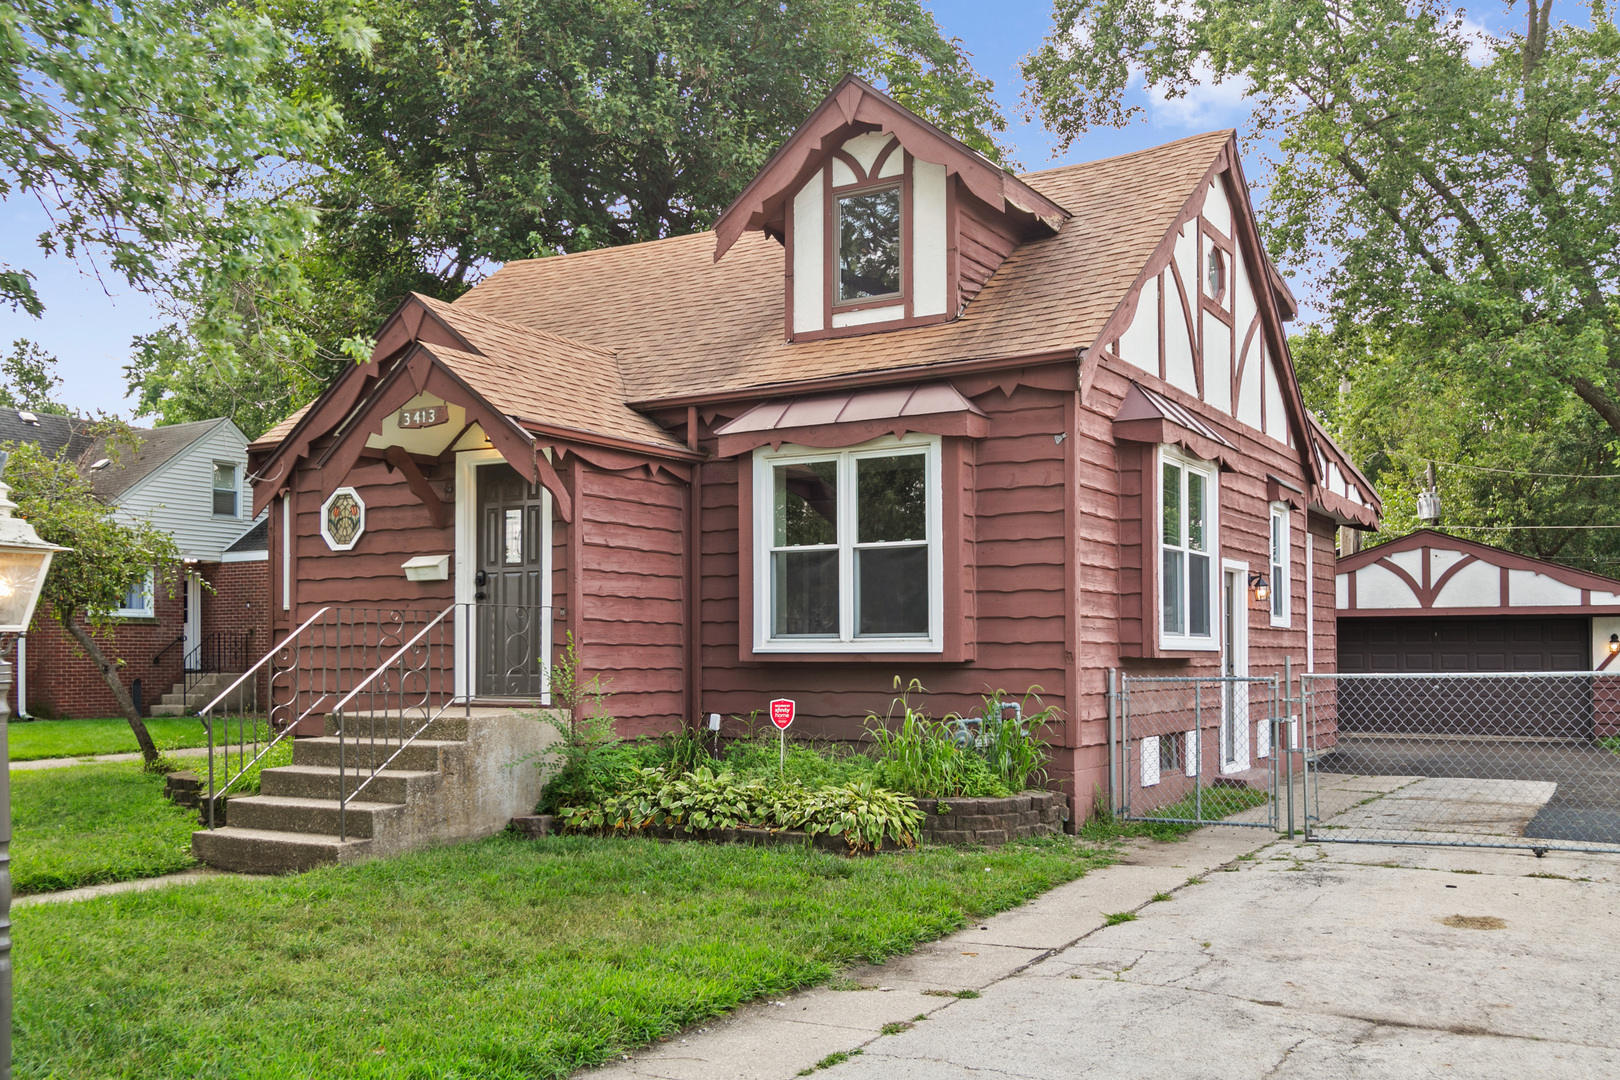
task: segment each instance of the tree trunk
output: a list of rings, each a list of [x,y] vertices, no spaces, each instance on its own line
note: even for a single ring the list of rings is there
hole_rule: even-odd
[[[118,677],[117,665],[106,656],[85,628],[74,617],[58,614],[58,619],[67,631],[87,654],[113,695],[135,736],[146,766],[151,766],[159,760],[159,753],[129,693]]]

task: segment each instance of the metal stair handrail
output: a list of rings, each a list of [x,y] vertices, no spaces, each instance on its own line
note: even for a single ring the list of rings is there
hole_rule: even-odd
[[[331,713],[335,721],[339,743],[339,842],[346,841],[346,808],[357,796],[437,719],[455,703],[456,696],[452,691],[435,709],[431,704],[433,689],[431,654],[434,644],[428,636],[463,604],[452,603],[424,626],[385,661],[371,672],[334,706]],[[398,744],[381,764],[376,763],[377,738],[375,709],[371,710],[371,728],[369,740],[372,751],[370,774],[350,792],[347,788],[346,750],[348,743],[345,714],[351,702],[364,692],[369,692],[373,698],[379,693],[400,695]],[[374,683],[392,670],[399,661],[414,649],[425,650],[424,666],[416,672],[422,677],[422,699],[419,706],[406,706],[404,699],[405,690],[403,676],[397,688],[372,689]],[[425,717],[407,736],[405,729],[406,710],[420,707]],[[388,750],[390,745],[389,716],[384,714],[383,750]],[[470,716],[470,694],[461,699]],[[446,643],[442,635],[438,645],[442,653]]]
[[[229,779],[222,789],[217,789],[215,782],[215,744],[212,711],[232,695],[244,682],[253,677],[279,653],[291,646],[319,620],[323,619],[331,609],[323,606],[284,639],[269,650],[253,665],[199,711],[198,715],[205,727],[208,739],[209,779],[207,829],[215,829],[215,808],[219,790],[227,791],[255,764],[283,739],[291,735],[301,721],[311,713],[328,695],[322,695],[292,722],[287,724]],[[257,722],[255,720],[254,741],[256,747],[258,738]],[[228,770],[229,764],[229,747],[227,743],[225,763]]]

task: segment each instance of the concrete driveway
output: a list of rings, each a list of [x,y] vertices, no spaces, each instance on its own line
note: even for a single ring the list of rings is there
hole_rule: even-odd
[[[1620,1074],[1620,956],[1609,946],[1620,907],[1620,856],[1530,852],[1296,844],[1256,830],[1210,827],[1179,843],[1131,842],[1127,860],[888,964],[851,971],[841,984],[746,1007],[724,1021],[690,1031],[590,1075],[594,1080],[825,1077],[832,1080],[978,1080],[1085,1077],[1155,1080],[1294,1078],[1594,1078]],[[1136,914],[1110,926],[1107,914]]]

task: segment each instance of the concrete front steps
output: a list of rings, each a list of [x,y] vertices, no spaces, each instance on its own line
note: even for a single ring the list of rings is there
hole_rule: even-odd
[[[184,681],[175,683],[173,688],[149,708],[149,715],[156,717],[173,717],[195,712],[212,701],[242,675],[237,673],[208,673],[197,675],[196,681],[187,693]],[[238,688],[222,706],[226,713],[240,713],[253,711],[254,693],[252,680]]]
[[[294,738],[293,765],[264,769],[258,796],[229,798],[227,827],[193,833],[192,850],[198,859],[220,869],[254,873],[288,873],[369,856],[393,854],[437,843],[489,835],[504,829],[512,817],[532,812],[541,792],[542,775],[534,763],[510,767],[512,762],[541,751],[558,737],[553,727],[512,710],[477,708],[468,717],[455,708],[435,721],[347,805],[344,838],[339,840],[340,741],[329,718],[324,736]],[[370,737],[372,717],[353,716],[346,719],[347,739],[342,741],[342,791],[350,793],[399,746],[383,742],[383,718],[378,718],[375,745]]]

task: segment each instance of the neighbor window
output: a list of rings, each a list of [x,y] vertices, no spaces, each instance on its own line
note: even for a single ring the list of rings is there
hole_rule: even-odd
[[[145,577],[131,585],[125,592],[120,607],[115,613],[118,618],[151,618],[155,616],[154,593],[154,575],[149,571]]]
[[[238,517],[238,472],[236,464],[222,463],[214,463],[212,484],[213,514],[217,516]]]
[[[936,436],[902,440],[887,438],[859,448],[833,452],[756,452],[755,483],[758,537],[756,647],[771,651],[938,651],[942,617],[939,485],[939,441]]]
[[[1271,625],[1287,627],[1290,623],[1289,582],[1291,572],[1290,559],[1289,513],[1286,504],[1272,505],[1270,516],[1270,547]]]
[[[1161,573],[1160,583],[1161,641],[1166,647],[1215,648],[1212,616],[1215,581],[1212,565],[1215,550],[1216,486],[1214,467],[1177,455],[1167,447],[1161,449],[1160,529]]]
[[[848,303],[898,294],[901,290],[901,195],[898,187],[842,196],[837,200],[839,253],[837,303]]]

